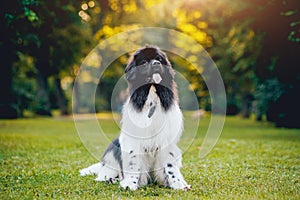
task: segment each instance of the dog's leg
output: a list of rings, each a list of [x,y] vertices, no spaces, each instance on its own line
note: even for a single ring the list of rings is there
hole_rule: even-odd
[[[164,185],[173,189],[177,189],[188,190],[190,189],[190,185],[187,184],[182,175],[180,171],[181,165],[181,152],[179,148],[175,145],[172,145],[174,146],[164,148],[163,150],[158,150],[157,160],[155,164],[155,167],[154,172],[156,180]]]
[[[97,179],[96,177],[95,181],[106,181],[111,183],[115,183],[122,177],[121,172],[121,170],[118,165],[111,165],[114,163],[106,163],[102,161],[100,162],[95,164],[81,170],[80,169],[80,174],[81,176],[92,175],[97,175]]]
[[[97,179],[96,177],[95,181],[106,181],[111,183],[115,183],[119,180],[120,174],[119,172],[118,174],[118,170],[114,169],[113,168],[113,167],[108,165],[104,165],[97,175]]]
[[[128,188],[131,190],[136,190],[139,186],[139,182],[141,171],[141,162],[140,155],[132,149],[128,151],[130,152],[122,151],[123,170],[123,174],[124,178],[120,183],[120,186],[125,189]]]
[[[191,186],[187,184],[182,175],[180,171],[180,168],[175,163],[175,165],[171,163],[167,163],[165,168],[164,169],[164,174],[166,175],[165,180],[166,178],[166,182],[165,182],[167,186],[173,189],[181,189],[186,191],[190,189],[191,187]]]
[[[80,174],[81,176],[90,175],[97,175],[96,181],[107,181],[113,183],[117,182],[118,180],[122,178],[121,167],[122,160],[121,160],[120,156],[121,152],[118,139],[116,139],[110,144],[105,153],[103,157],[101,162],[95,164],[87,168],[80,170]]]

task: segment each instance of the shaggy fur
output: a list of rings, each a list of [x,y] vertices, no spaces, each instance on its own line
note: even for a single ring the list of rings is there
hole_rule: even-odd
[[[174,80],[174,72],[166,54],[156,47],[150,46],[146,46],[136,51],[131,57],[125,70],[127,80],[129,87],[129,97],[123,107],[120,136],[111,143],[104,154],[101,161],[91,166],[80,171],[81,176],[92,174],[97,174],[96,181],[108,181],[114,183],[120,180],[120,184],[122,188],[127,188],[134,190],[153,181],[174,189],[181,189],[186,190],[190,189],[190,185],[187,184],[180,172],[181,164],[181,152],[177,145],[183,129],[183,121],[177,98],[177,89]]]

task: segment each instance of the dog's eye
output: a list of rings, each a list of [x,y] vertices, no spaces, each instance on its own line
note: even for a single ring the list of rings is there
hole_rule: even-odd
[[[142,60],[142,62],[141,60],[139,64],[142,65],[146,64],[148,62],[146,60]]]
[[[155,58],[155,60],[157,60],[161,62],[162,64],[163,62],[163,60],[161,56],[157,55]]]

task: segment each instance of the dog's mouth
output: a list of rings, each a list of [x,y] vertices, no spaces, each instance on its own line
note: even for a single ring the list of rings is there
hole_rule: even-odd
[[[150,76],[146,78],[146,82],[148,83],[152,83],[159,84],[162,80],[162,78],[160,74],[156,72],[157,73],[154,73]]]

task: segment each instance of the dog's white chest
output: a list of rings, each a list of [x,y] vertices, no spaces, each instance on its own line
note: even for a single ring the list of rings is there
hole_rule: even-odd
[[[150,89],[148,96],[142,111],[137,111],[130,102],[129,99],[125,104],[123,108],[122,124],[120,140],[126,140],[127,142],[134,143],[138,149],[142,149],[145,147],[153,148],[156,147],[162,147],[171,143],[176,144],[178,141],[182,132],[183,126],[182,114],[179,107],[177,103],[175,103],[166,111],[162,108],[160,100],[157,94],[154,85]]]
[[[128,100],[124,106],[123,111],[122,126],[123,124],[122,128],[127,128],[130,133],[135,132],[142,132],[138,135],[145,135],[145,137],[149,137],[148,131],[155,132],[156,132],[157,127],[163,127],[163,122],[162,124],[164,118],[163,116],[164,114],[161,107],[159,98],[156,92],[155,86],[151,86],[147,99],[143,108],[141,111],[136,111],[132,105]]]
[[[149,93],[147,100],[147,102],[156,102],[156,104],[159,100],[159,98],[156,92],[156,88],[152,85],[150,88]]]

